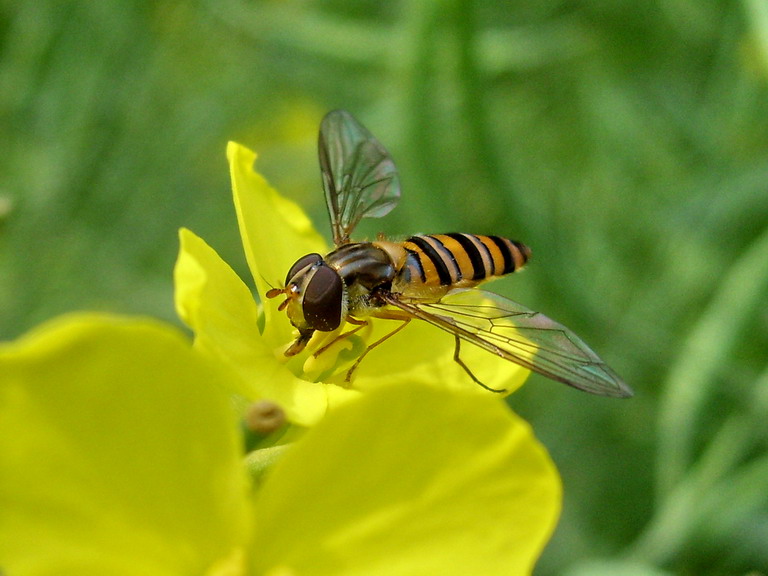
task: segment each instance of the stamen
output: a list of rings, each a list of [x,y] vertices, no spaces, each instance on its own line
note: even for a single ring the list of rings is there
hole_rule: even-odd
[[[285,413],[279,405],[269,400],[260,400],[247,407],[244,416],[244,425],[248,431],[261,436],[266,436],[283,426],[286,420]]]

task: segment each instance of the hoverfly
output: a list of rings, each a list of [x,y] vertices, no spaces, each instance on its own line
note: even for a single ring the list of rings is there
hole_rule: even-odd
[[[338,109],[325,115],[319,130],[319,158],[324,192],[331,223],[335,249],[325,256],[315,253],[300,257],[287,273],[284,288],[273,288],[265,295],[270,298],[286,295],[278,310],[284,310],[299,335],[284,354],[289,357],[301,353],[315,332],[333,332],[345,322],[358,326],[338,337],[346,337],[367,324],[366,316],[399,320],[403,323],[367,348],[347,373],[347,381],[366,354],[416,318],[451,333],[455,339],[454,359],[476,383],[491,391],[503,393],[480,382],[460,358],[460,343],[468,342],[509,361],[586,392],[611,397],[630,397],[633,391],[573,332],[543,315],[500,296],[475,289],[478,284],[519,270],[530,257],[530,249],[520,242],[500,237],[458,233],[412,236],[404,241],[353,242],[350,237],[360,219],[383,217],[395,207],[400,197],[399,177],[393,159],[377,139],[348,112]],[[483,298],[466,298],[464,292],[471,288]]]

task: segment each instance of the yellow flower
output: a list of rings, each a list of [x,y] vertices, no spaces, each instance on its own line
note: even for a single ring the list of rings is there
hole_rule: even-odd
[[[208,566],[235,553],[248,543],[247,480],[239,462],[240,442],[227,391],[229,384],[220,369],[192,351],[182,334],[157,322],[92,315],[80,315],[56,319],[16,342],[0,347],[0,500],[0,571],[4,574],[205,574]]]
[[[276,193],[254,169],[256,154],[231,142],[228,151],[235,205],[245,252],[261,304],[256,304],[250,291],[225,262],[202,240],[188,230],[181,230],[181,247],[175,274],[177,311],[195,334],[195,346],[224,361],[238,376],[237,393],[251,400],[266,398],[281,404],[292,422],[303,425],[313,425],[332,407],[356,396],[358,392],[398,383],[425,383],[485,394],[453,360],[454,342],[453,336],[415,320],[404,330],[371,352],[356,370],[351,390],[345,380],[346,371],[367,346],[397,326],[397,321],[371,320],[370,326],[351,337],[344,338],[314,359],[312,353],[349,326],[331,334],[318,333],[304,354],[289,360],[282,354],[295,335],[286,315],[278,309],[279,301],[265,299],[266,291],[283,282],[288,270],[299,257],[313,252],[328,253],[328,247],[299,206]],[[481,380],[492,387],[513,390],[520,386],[528,374],[527,370],[466,344],[462,349],[462,358]]]
[[[0,346],[0,529],[0,572],[16,576],[47,574],[114,575],[202,574],[207,576],[276,575],[319,576],[441,574],[528,575],[555,525],[561,499],[558,477],[544,449],[534,440],[529,427],[494,396],[418,384],[382,386],[332,411],[283,454],[258,489],[249,490],[240,458],[240,440],[229,398],[232,370],[191,350],[182,335],[159,322],[94,315],[81,315],[55,320],[14,343]]]
[[[292,339],[292,329],[274,301],[258,307],[247,287],[210,247],[184,229],[176,272],[176,303],[180,315],[195,332],[194,347],[174,329],[155,321],[83,314],[54,320],[17,341],[0,347],[0,573],[24,576],[40,574],[262,576],[529,574],[557,523],[562,493],[557,471],[526,423],[513,414],[502,400],[474,385],[453,361],[453,338],[416,322],[365,360],[352,389],[343,387],[345,366],[384,328],[375,324],[367,334],[345,339],[317,358],[285,359],[281,352]],[[260,295],[300,256],[327,248],[296,205],[278,196],[252,168],[255,155],[233,144],[229,149],[237,211],[248,260]],[[302,434],[287,434],[244,457],[238,412],[232,409],[232,396],[271,399],[281,406],[294,424],[313,425]],[[513,388],[528,372],[483,353],[476,358],[485,382]],[[264,469],[256,483],[245,472]],[[474,361],[470,347],[464,361]]]

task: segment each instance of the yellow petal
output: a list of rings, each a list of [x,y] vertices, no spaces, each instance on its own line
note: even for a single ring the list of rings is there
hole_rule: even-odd
[[[478,385],[454,359],[455,341],[453,335],[416,319],[410,322],[408,326],[373,350],[364,358],[355,374],[354,385],[356,389],[365,390],[398,382],[438,383],[448,388],[478,392],[488,394],[487,390]],[[504,395],[516,391],[524,382],[531,372],[518,365],[498,357],[465,341],[460,347],[460,358],[483,384],[494,389],[505,390]],[[373,319],[377,326],[368,341],[372,342],[399,326],[399,321]]]
[[[282,285],[289,269],[300,257],[315,252],[324,254],[328,251],[326,243],[314,228],[310,220],[297,204],[277,194],[260,174],[253,170],[257,154],[231,141],[227,147],[236,212],[247,260],[262,301],[268,288]],[[292,328],[285,315],[277,311],[278,301],[264,301],[265,325],[264,337],[276,346],[289,341],[292,336]]]
[[[329,414],[286,454],[266,478],[255,504],[257,522],[254,543],[262,552],[254,560],[257,574],[274,570],[306,575],[363,575],[438,574],[442,576],[476,574],[528,575],[554,528],[560,510],[561,492],[559,477],[544,448],[534,438],[528,425],[513,414],[496,396],[450,392],[440,388],[412,384],[379,388]]]
[[[307,426],[313,424],[325,414],[329,407],[355,396],[355,392],[330,385],[308,382],[295,377],[286,366],[286,359],[259,333],[257,307],[247,287],[211,247],[189,230],[182,229],[180,233],[181,247],[175,270],[176,304],[180,316],[195,333],[195,345],[225,363],[237,375],[235,392],[251,400],[268,399],[280,404],[291,422]],[[287,324],[287,318],[277,318]]]
[[[224,374],[194,352],[178,331],[153,321],[80,314],[51,321],[17,342],[0,347],[0,502],[0,562],[4,574],[19,576],[34,574],[200,574],[247,543],[247,484],[240,465],[240,441],[229,401]]]

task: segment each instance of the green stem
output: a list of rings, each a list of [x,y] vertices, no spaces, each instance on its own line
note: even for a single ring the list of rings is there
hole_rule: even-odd
[[[278,445],[249,452],[245,458],[245,467],[255,486],[258,486],[263,480],[265,476],[274,464],[280,460],[290,445]]]
[[[403,87],[404,99],[403,114],[407,145],[407,155],[411,166],[415,167],[419,180],[408,187],[426,192],[412,198],[423,205],[411,205],[411,209],[421,217],[421,226],[430,226],[430,221],[445,222],[451,215],[451,208],[448,202],[435,202],[434,197],[444,193],[445,186],[439,174],[441,163],[434,127],[437,122],[438,103],[442,95],[440,83],[440,69],[447,64],[441,60],[438,40],[446,2],[439,0],[423,0],[419,2],[406,3],[404,19],[406,26],[405,40],[397,57],[401,60],[398,64],[403,65],[405,82]]]
[[[465,146],[471,161],[485,182],[499,214],[504,214],[504,227],[513,230],[521,230],[523,223],[515,219],[515,215],[519,213],[519,207],[515,201],[516,196],[510,180],[505,177],[504,171],[490,127],[493,123],[485,97],[489,88],[482,73],[481,34],[477,26],[475,0],[456,0],[454,13],[458,42],[458,67],[456,81],[458,85],[460,121],[467,141]]]

